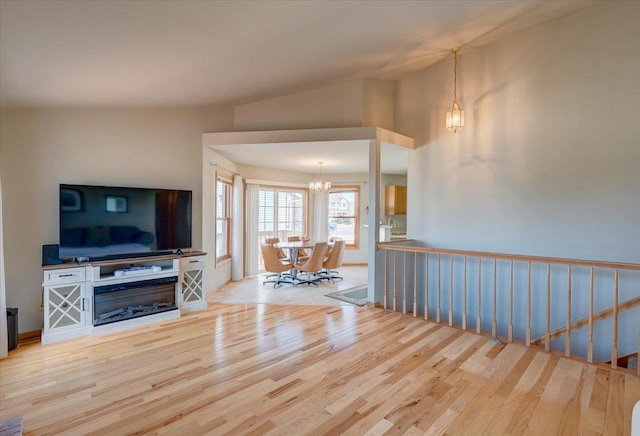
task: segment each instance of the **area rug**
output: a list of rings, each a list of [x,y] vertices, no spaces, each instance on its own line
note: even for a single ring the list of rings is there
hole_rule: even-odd
[[[324,295],[327,297],[347,302],[354,304],[358,306],[363,306],[367,304],[367,299],[368,289],[365,285],[365,287],[361,287],[344,290],[331,293]]]
[[[23,429],[22,416],[16,417],[6,420],[0,421],[0,436],[21,436],[23,433]]]

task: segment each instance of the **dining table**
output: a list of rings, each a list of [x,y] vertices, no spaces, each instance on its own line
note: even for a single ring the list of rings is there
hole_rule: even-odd
[[[289,259],[293,265],[297,264],[299,256],[300,249],[314,249],[316,242],[308,241],[301,241],[279,242],[275,244],[274,243],[274,247],[289,251]]]
[[[295,266],[298,262],[299,254],[301,249],[313,249],[318,241],[310,241],[289,241],[279,242],[274,245],[274,247],[289,251],[289,258],[291,262],[294,266],[291,271],[291,275],[294,280],[297,279],[297,274],[298,272]]]

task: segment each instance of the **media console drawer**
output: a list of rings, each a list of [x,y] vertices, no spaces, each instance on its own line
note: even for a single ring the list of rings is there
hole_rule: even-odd
[[[86,276],[84,267],[77,267],[73,268],[67,268],[63,269],[49,270],[45,271],[44,278],[44,283],[60,283],[73,282],[84,281]]]
[[[205,257],[203,256],[199,256],[197,257],[191,257],[181,258],[180,261],[180,268],[182,269],[187,268],[191,269],[200,268],[204,268],[205,266]]]

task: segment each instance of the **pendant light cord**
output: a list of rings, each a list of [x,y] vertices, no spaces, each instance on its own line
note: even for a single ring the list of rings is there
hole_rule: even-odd
[[[457,85],[457,51],[460,49],[456,48],[452,50],[454,54],[454,101],[457,101],[457,91],[456,93]]]

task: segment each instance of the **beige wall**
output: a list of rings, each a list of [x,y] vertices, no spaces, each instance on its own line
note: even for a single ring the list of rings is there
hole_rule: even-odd
[[[363,87],[361,81],[353,81],[345,83],[290,95],[237,106],[234,109],[234,118],[235,130],[241,131],[260,130],[293,129],[362,126],[362,99]]]
[[[306,188],[313,177],[310,174],[306,173],[291,171],[286,171],[247,165],[238,165],[238,171],[244,179],[264,180],[265,181],[288,183],[303,185]]]
[[[640,262],[640,95],[638,88],[640,61],[638,54],[640,2],[604,2],[584,9],[576,14],[517,34],[488,46],[460,51],[458,67],[458,95],[465,111],[466,127],[455,135],[444,129],[445,113],[452,100],[452,62],[450,58],[431,68],[401,79],[396,86],[396,130],[416,138],[417,150],[411,153],[409,168],[409,231],[411,236],[433,246],[527,254]]]
[[[202,132],[228,129],[232,127],[232,115],[230,110],[210,108],[194,109],[83,109],[1,110],[0,115],[0,167],[3,191],[3,215],[7,305],[19,308],[19,332],[41,329],[43,323],[42,314],[38,309],[41,299],[41,245],[58,242],[58,184],[63,183],[95,184],[186,189],[194,192],[193,224],[193,248],[199,248],[202,235],[201,213],[202,191]]]
[[[234,109],[234,118],[235,130],[241,131],[262,130],[275,130],[369,126],[386,128],[392,130],[394,121],[394,82],[378,80],[355,80],[341,84],[237,106]]]
[[[363,80],[363,99],[362,103],[363,109],[363,126],[378,127],[393,131],[394,129],[394,108],[395,82],[379,80]]]

